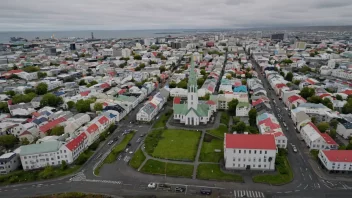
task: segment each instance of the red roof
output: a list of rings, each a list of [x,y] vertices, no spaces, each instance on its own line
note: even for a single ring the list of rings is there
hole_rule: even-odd
[[[346,90],[341,93],[343,93],[347,95],[352,95],[352,90]]]
[[[175,97],[173,101],[174,104],[180,104],[181,98],[179,97]]]
[[[281,88],[285,87],[287,85],[283,83],[278,83],[280,84],[276,84],[276,88],[280,89]]]
[[[320,133],[320,134],[324,139],[327,144],[332,145],[337,145],[338,147],[338,145],[328,134],[324,133]]]
[[[295,101],[300,99],[304,101],[305,103],[306,101],[306,100],[300,96],[298,95],[294,95],[289,97],[288,96],[288,100],[291,104],[292,103]]]
[[[150,102],[150,103],[154,108],[158,108],[157,107],[154,103]]]
[[[325,94],[322,94],[318,97],[323,98],[329,96],[331,96],[331,94],[327,93],[323,93]]]
[[[100,124],[104,124],[110,120],[105,116],[102,117],[98,120]]]
[[[325,155],[329,161],[334,162],[352,162],[352,150],[321,150]]]
[[[118,93],[118,94],[122,94],[126,92],[126,89],[121,89]]]
[[[85,92],[81,92],[80,95],[83,96],[88,96],[90,92],[91,91],[83,91]]]
[[[80,135],[73,139],[69,142],[66,145],[67,148],[71,151],[75,150],[80,144],[82,144],[87,137],[86,133],[82,132]]]
[[[308,78],[307,80],[306,78],[306,82],[307,82],[313,85],[315,84],[315,81],[312,80]]]
[[[97,131],[98,130],[98,126],[95,124],[90,125],[87,129],[87,131],[90,135],[91,134]]]
[[[314,125],[315,124],[311,122],[307,123],[315,130],[318,132],[320,132],[320,130]]]
[[[18,73],[23,72],[23,70],[12,70],[10,71],[9,71],[2,73],[2,76],[10,76],[10,75]]]
[[[214,87],[212,86],[208,86],[208,90],[211,92],[215,91],[214,90]]]
[[[228,148],[252,149],[261,149],[276,150],[276,145],[274,136],[270,135],[249,134],[248,135],[242,134],[226,134],[225,139],[225,147]]]
[[[252,106],[255,106],[259,104],[264,102],[263,99],[257,99],[259,100],[252,101]]]
[[[280,128],[280,125],[276,123],[273,122],[270,117],[268,118],[263,120],[258,123],[258,125],[262,125],[263,124],[268,127],[272,130],[279,128]]]
[[[109,88],[111,86],[107,83],[104,83],[99,86],[103,89]]]
[[[45,133],[56,126],[57,125],[67,120],[63,117],[61,117],[57,119],[47,123],[47,124],[44,125],[39,128],[41,132]]]
[[[37,112],[33,112],[32,115],[35,117],[39,117],[41,114]]]
[[[211,105],[215,105],[217,103],[213,102],[215,101],[209,100],[205,103]]]
[[[152,52],[153,56],[156,57],[157,57],[158,52]]]

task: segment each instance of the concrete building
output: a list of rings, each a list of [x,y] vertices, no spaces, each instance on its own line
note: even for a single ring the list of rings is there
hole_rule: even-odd
[[[274,136],[270,135],[260,135],[232,134],[225,134],[224,145],[224,153],[225,167],[226,169],[243,170],[275,170],[276,146]]]
[[[318,156],[319,159],[324,168],[329,171],[338,172],[348,172],[352,171],[352,150],[320,150]]]
[[[20,160],[17,154],[12,152],[10,153],[6,153],[0,156],[0,174],[7,174],[15,170],[19,167],[20,163]]]
[[[236,107],[236,116],[240,117],[244,117],[248,116],[248,114],[251,108],[249,103],[247,102],[239,102],[237,106]]]
[[[337,128],[336,132],[345,139],[350,139],[348,138],[352,137],[352,123],[344,119],[338,119],[339,122]]]
[[[308,122],[308,123],[301,127],[301,135],[307,146],[311,151],[311,149],[322,150],[334,150],[338,149],[338,144],[326,133],[321,133],[317,127],[311,122]]]
[[[122,49],[122,57],[127,58],[131,56],[131,50],[127,48],[123,48],[125,49]]]

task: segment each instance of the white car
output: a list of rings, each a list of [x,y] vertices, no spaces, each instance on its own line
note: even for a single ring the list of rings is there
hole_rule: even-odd
[[[156,183],[153,182],[148,184],[148,188],[155,189],[156,187]]]

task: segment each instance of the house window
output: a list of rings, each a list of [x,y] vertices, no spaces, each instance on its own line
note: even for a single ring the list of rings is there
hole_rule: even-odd
[[[254,150],[254,154],[258,153],[256,152],[258,151]]]
[[[262,152],[261,150],[259,154],[262,154]]]
[[[239,153],[241,153],[241,150],[239,150]]]
[[[249,150],[249,154],[251,154],[251,150]]]
[[[244,154],[246,154],[246,150],[244,150]]]
[[[236,150],[234,148],[233,153],[236,153]]]
[[[267,151],[265,151],[265,154],[267,154]]]

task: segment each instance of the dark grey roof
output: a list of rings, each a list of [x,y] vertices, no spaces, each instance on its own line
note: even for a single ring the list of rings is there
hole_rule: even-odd
[[[347,129],[352,129],[352,123],[348,121],[347,121],[344,119],[338,119],[339,122]]]
[[[7,154],[2,154],[4,155],[0,156],[0,162],[7,162],[11,160],[12,158],[16,157],[16,153],[5,153]]]

